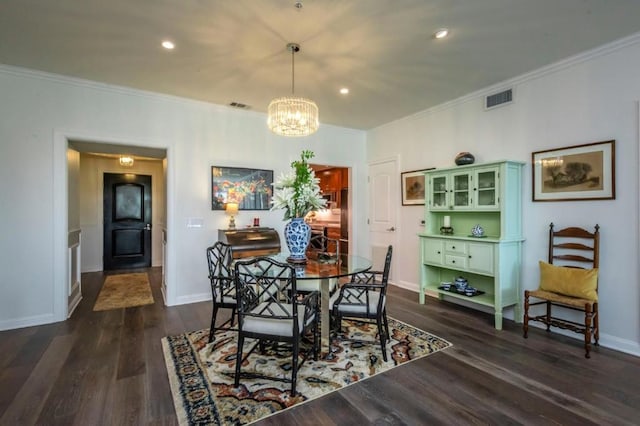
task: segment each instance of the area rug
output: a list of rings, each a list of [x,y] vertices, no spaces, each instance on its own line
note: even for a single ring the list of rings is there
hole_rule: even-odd
[[[217,331],[214,343],[208,344],[208,329],[162,338],[162,345],[178,421],[182,425],[236,425],[247,424],[309,400],[314,399],[393,368],[450,347],[450,343],[436,336],[389,317],[391,341],[387,343],[388,361],[383,361],[380,346],[376,340],[377,329],[375,325],[355,321],[343,320],[342,332],[331,340],[333,359],[313,361],[311,356],[299,369],[295,396],[290,396],[291,383],[274,380],[272,378],[290,378],[291,354],[288,348],[267,346],[264,355],[257,348],[243,364],[241,386],[234,388],[237,331]],[[244,349],[244,355],[256,342],[246,338]],[[244,378],[245,373],[252,373],[253,378]]]
[[[106,278],[93,309],[93,311],[100,311],[153,304],[154,302],[148,278],[147,273],[130,273],[126,274],[110,275]]]

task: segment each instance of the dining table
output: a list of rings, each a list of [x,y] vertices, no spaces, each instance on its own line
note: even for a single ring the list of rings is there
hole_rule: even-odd
[[[296,280],[309,280],[313,279],[320,280],[320,322],[321,356],[324,357],[330,353],[330,312],[329,308],[330,294],[330,280],[347,277],[370,270],[372,266],[372,261],[363,257],[349,254],[327,255],[309,256],[305,263],[291,263],[294,267],[296,275]],[[282,252],[272,256],[277,260],[283,262],[287,262],[288,253]]]

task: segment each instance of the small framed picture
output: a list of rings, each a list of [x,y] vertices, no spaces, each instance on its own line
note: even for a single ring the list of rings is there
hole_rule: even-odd
[[[607,141],[534,152],[532,154],[533,201],[564,201],[587,200],[602,200],[615,199],[615,140]]]
[[[425,205],[425,192],[426,184],[424,171],[432,169],[425,169],[421,170],[401,172],[402,198],[402,205]]]

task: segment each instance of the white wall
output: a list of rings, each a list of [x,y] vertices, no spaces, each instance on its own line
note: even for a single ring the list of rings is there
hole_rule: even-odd
[[[366,205],[365,133],[360,131],[323,125],[312,137],[291,139],[275,136],[266,129],[266,115],[199,102],[131,90],[4,66],[0,66],[0,190],[4,208],[0,212],[0,330],[63,320],[66,315],[65,275],[66,271],[67,195],[67,139],[167,149],[166,164],[168,249],[167,276],[169,305],[211,298],[206,270],[205,248],[217,239],[217,228],[226,226],[227,219],[222,212],[212,212],[210,205],[210,165],[242,166],[273,169],[276,176],[286,170],[303,149],[312,149],[316,154],[315,162],[353,167],[354,206],[353,227],[355,253],[367,251],[358,241],[358,235],[366,230],[366,212],[359,206]],[[256,215],[261,217],[261,224],[283,230],[282,212],[241,212],[237,219],[238,226],[245,226]],[[189,217],[203,218],[204,228],[186,228]]]
[[[525,239],[524,250],[523,284],[526,289],[538,288],[538,259],[546,259],[548,224],[553,221],[558,227],[579,226],[591,229],[597,223],[601,228],[600,288],[601,344],[640,355],[640,326],[638,252],[639,196],[638,181],[638,100],[640,96],[640,36],[636,36],[565,61],[421,113],[369,131],[367,135],[368,162],[398,154],[401,158],[401,170],[451,166],[456,153],[467,150],[475,155],[477,163],[502,159],[525,161],[523,218]],[[531,152],[612,139],[616,139],[616,199],[607,201],[531,202]],[[396,252],[402,263],[395,276],[401,285],[417,289],[419,280],[418,237],[423,207],[400,207],[400,241],[404,242]],[[509,87],[514,87],[514,104],[489,111],[483,110],[483,96]]]
[[[124,167],[119,165],[118,159],[98,156],[82,153],[80,157],[80,183],[79,187],[80,221],[82,232],[82,272],[102,271],[103,267],[103,184],[104,173],[132,173],[152,176],[152,235],[151,260],[152,266],[162,266],[161,232],[165,224],[165,211],[166,207],[165,194],[165,182],[162,160],[135,160],[133,167]]]

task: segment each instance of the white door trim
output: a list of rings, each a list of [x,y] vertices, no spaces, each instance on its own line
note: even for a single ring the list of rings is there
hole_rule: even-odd
[[[53,140],[53,210],[52,215],[53,237],[53,317],[53,321],[63,321],[67,318],[68,304],[67,278],[68,252],[67,248],[68,218],[68,177],[67,150],[69,146],[68,140],[80,140],[98,144],[102,143],[127,146],[138,146],[165,149],[167,153],[166,188],[166,223],[168,239],[172,237],[173,222],[175,217],[173,205],[175,182],[173,149],[167,141],[155,141],[128,140],[121,136],[101,135],[80,130],[55,129]],[[174,244],[168,244],[166,274],[167,286],[167,305],[175,304],[175,261]]]

